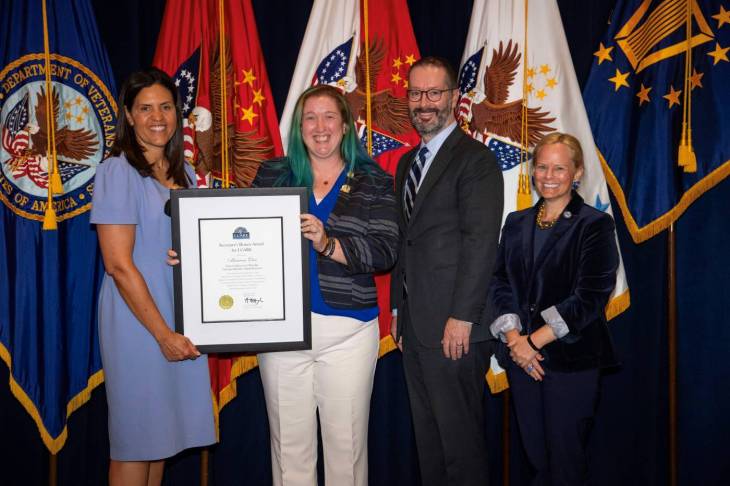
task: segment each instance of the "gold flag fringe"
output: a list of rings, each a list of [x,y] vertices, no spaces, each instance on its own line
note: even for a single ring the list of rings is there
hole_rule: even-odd
[[[7,365],[9,372],[9,384],[11,392],[20,403],[36,424],[44,444],[51,454],[58,454],[65,444],[68,434],[67,424],[58,436],[54,437],[49,433],[44,424],[36,405],[30,398],[25,391],[15,379],[12,373],[12,360],[9,352],[1,342],[0,345],[0,357]],[[68,419],[72,413],[76,411],[90,399],[91,393],[97,386],[104,382],[104,375],[103,370],[99,370],[88,378],[86,388],[79,392],[67,403],[66,410],[66,418]]]
[[[639,227],[628,207],[625,195],[621,186],[600,150],[596,147],[606,180],[618,203],[626,225],[635,243],[640,243],[651,238],[661,232],[678,219],[691,204],[707,191],[716,185],[730,174],[730,160],[727,160],[691,187],[671,209],[643,227]]]

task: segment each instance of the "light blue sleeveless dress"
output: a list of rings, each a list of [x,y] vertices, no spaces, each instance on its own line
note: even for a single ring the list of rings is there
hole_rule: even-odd
[[[208,445],[216,441],[208,368],[206,355],[192,361],[170,362],[166,360],[154,338],[132,313],[121,296],[112,278],[107,273],[103,280],[99,300],[99,332],[109,414],[110,457],[115,460],[126,461],[157,460],[172,456],[186,448]],[[132,224],[136,226],[133,261],[143,276],[153,298],[168,326],[174,330],[172,269],[166,263],[166,254],[171,245],[171,219],[163,212],[170,191],[152,177],[143,177],[129,164],[124,156],[108,158],[97,168],[91,213],[91,224]],[[190,181],[195,181],[193,171],[189,170]]]

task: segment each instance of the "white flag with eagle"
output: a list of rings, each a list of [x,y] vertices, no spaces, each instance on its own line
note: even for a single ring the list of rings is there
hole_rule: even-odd
[[[459,122],[473,137],[485,143],[496,155],[504,176],[504,219],[508,213],[531,205],[539,198],[530,187],[528,162],[529,152],[541,137],[555,131],[570,133],[579,139],[584,150],[585,170],[578,191],[587,203],[613,215],[604,174],[601,167],[569,51],[556,0],[475,0],[459,76],[460,101],[458,109]],[[609,319],[623,312],[631,303],[622,259],[617,272],[616,287],[606,310]],[[493,393],[507,387],[506,375],[493,358],[488,380]]]

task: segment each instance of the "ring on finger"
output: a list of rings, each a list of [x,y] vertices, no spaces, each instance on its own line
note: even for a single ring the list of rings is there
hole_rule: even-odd
[[[530,373],[534,370],[534,366],[531,364],[527,366],[526,370],[529,374]]]

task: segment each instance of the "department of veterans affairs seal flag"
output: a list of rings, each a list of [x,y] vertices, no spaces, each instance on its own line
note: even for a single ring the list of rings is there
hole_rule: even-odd
[[[589,118],[610,186],[620,206],[628,229],[636,243],[650,238],[676,221],[690,204],[730,173],[730,2],[714,0],[624,0],[617,2],[605,35],[597,48],[590,76],[583,93]]]
[[[578,191],[588,204],[612,214],[606,181],[594,147],[594,142],[564,33],[556,0],[475,0],[459,77],[460,101],[457,115],[462,128],[489,147],[496,155],[504,177],[504,218],[509,212],[529,206],[538,198],[529,186],[528,153],[543,136],[556,131],[570,133],[579,139],[583,148],[585,169]],[[617,273],[616,287],[606,310],[609,319],[629,306],[629,291],[622,260]],[[493,392],[505,385],[505,379],[489,379]],[[502,371],[494,365],[492,371],[495,377]]]
[[[342,89],[352,111],[361,142],[370,152],[374,160],[387,172],[394,174],[400,157],[421,141],[410,123],[406,95],[409,67],[420,57],[406,0],[316,0],[312,8],[280,124],[282,137],[286,145],[295,104],[300,94],[311,85],[325,83]],[[395,348],[390,335],[389,275],[377,275],[376,282],[380,312],[379,319],[382,354]]]
[[[67,434],[66,417],[88,400],[91,390],[103,381],[97,336],[96,313],[97,290],[103,272],[95,234],[88,219],[96,167],[107,154],[113,140],[116,118],[111,69],[97,32],[91,5],[87,0],[39,0],[19,1],[1,0],[0,27],[0,73],[0,229],[0,355],[10,369],[10,388],[36,423],[46,447],[54,454],[63,447]],[[42,223],[51,203],[54,230],[42,230]],[[60,185],[48,174],[60,176]]]

